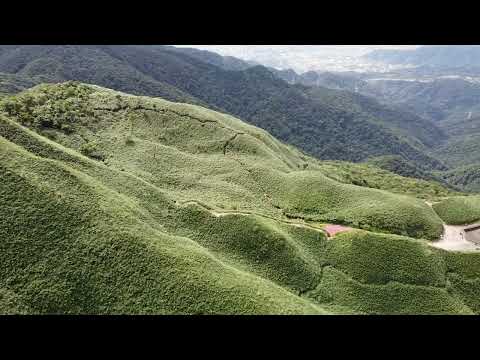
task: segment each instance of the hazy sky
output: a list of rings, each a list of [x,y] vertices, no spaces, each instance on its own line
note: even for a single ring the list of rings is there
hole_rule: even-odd
[[[418,45],[176,45],[178,46],[191,47],[213,51],[223,55],[235,56],[235,54],[253,54],[254,52],[273,51],[307,51],[324,52],[328,54],[334,54],[354,56],[360,56],[377,49],[412,49],[418,47]]]
[[[373,50],[380,49],[413,49],[419,46],[415,45],[178,45],[176,46],[191,47],[212,51],[225,56],[232,56],[247,60],[253,60],[265,65],[281,69],[288,68],[292,68],[299,72],[311,70],[359,70],[366,69],[369,65],[361,56]]]

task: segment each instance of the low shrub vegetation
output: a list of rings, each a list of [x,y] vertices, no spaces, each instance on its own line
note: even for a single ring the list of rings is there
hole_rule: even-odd
[[[456,197],[451,197],[441,202],[434,204],[433,207],[436,212],[447,224],[458,225],[469,224],[480,220],[480,196],[458,196]]]
[[[422,313],[479,314],[476,254],[463,254],[457,258],[429,246],[427,239],[435,239],[442,231],[442,221],[431,208],[408,191],[388,192],[386,183],[375,190],[371,184],[376,175],[345,179],[349,164],[323,164],[278,141],[267,133],[230,116],[192,105],[178,104],[159,99],[132,96],[89,85],[69,83],[58,85],[43,85],[4,100],[0,120],[0,313],[115,314],[241,314]],[[319,227],[326,221],[374,231],[357,230],[328,238]],[[341,170],[327,178],[327,165]],[[42,123],[43,119],[55,119],[47,128]],[[61,124],[72,125],[72,132],[61,129]],[[127,139],[134,139],[134,146],[126,146]],[[79,111],[70,118],[69,111]],[[48,130],[54,137],[43,135]],[[423,189],[437,188],[430,184]]]

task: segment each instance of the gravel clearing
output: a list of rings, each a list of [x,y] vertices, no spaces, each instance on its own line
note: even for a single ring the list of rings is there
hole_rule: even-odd
[[[480,251],[480,246],[473,243],[465,239],[464,228],[468,226],[466,225],[455,226],[451,225],[444,225],[444,233],[441,237],[439,241],[433,242],[431,244],[432,246],[443,249],[453,251]]]
[[[443,234],[438,241],[432,242],[430,244],[431,246],[439,248],[450,251],[480,251],[480,245],[477,245],[467,240],[466,241],[464,229],[471,225],[462,225],[456,226],[443,224],[444,230]],[[424,202],[432,208],[433,203],[428,201]]]

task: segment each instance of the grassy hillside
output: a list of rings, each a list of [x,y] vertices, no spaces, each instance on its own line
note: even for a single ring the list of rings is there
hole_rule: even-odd
[[[451,286],[452,293],[460,299],[465,304],[477,314],[480,312],[480,279],[478,274],[480,273],[480,254],[445,253],[445,256],[447,268],[448,269],[447,278]]]
[[[293,288],[315,279],[314,261],[302,258],[302,232],[277,229],[260,219],[252,218],[246,227],[242,216],[225,217],[218,220],[205,209],[177,204],[160,189],[133,174],[110,168],[39,136],[2,117],[1,126],[1,161],[2,183],[1,187],[2,239],[2,287],[8,295],[1,302],[11,310],[26,307],[32,312],[149,313],[323,313],[321,309],[253,272],[266,273],[274,265],[275,274]],[[244,251],[245,243],[238,244],[235,226],[255,235],[254,240],[265,243],[263,257]],[[198,231],[199,235],[191,234],[189,238],[174,234]],[[206,225],[202,220],[215,224],[218,230]],[[232,233],[224,233],[227,222]],[[214,232],[221,241],[211,238]],[[240,270],[250,264],[248,272]]]
[[[409,159],[415,159],[421,165],[436,168],[443,168],[439,161],[426,155],[420,145],[421,141],[441,140],[444,136],[441,131],[432,124],[409,114],[404,114],[363,98],[348,93],[319,88],[314,89],[290,85],[274,76],[268,69],[260,66],[249,68],[241,72],[226,71],[202,64],[189,57],[166,49],[141,47],[143,48],[111,47],[114,52],[143,71],[147,71],[143,59],[152,58],[156,65],[152,70],[152,76],[180,88],[209,103],[268,131],[278,138],[301,148],[311,154],[324,159],[352,160],[357,161],[369,155],[399,154]],[[188,78],[183,72],[182,67],[186,67],[191,71]],[[387,140],[376,142],[375,137],[381,135]],[[350,143],[349,148],[337,146],[339,143]]]
[[[423,173],[409,174],[408,162],[405,167],[399,168],[397,166],[405,163],[397,158],[391,159],[376,158],[366,163],[355,164],[346,162],[328,161],[319,162],[318,166],[327,176],[337,181],[345,183],[377,189],[386,190],[393,193],[404,194],[427,200],[437,201],[449,196],[460,195],[458,191],[453,190],[435,180],[421,180],[417,178]],[[397,175],[398,172],[405,172],[404,176]],[[395,168],[388,172],[392,164]]]
[[[315,289],[308,293],[310,297],[323,304],[335,304],[349,308],[359,313],[376,314],[443,314],[448,313],[471,314],[479,310],[477,305],[474,310],[464,303],[478,304],[475,297],[478,292],[478,274],[469,276],[477,282],[473,292],[467,292],[462,288],[465,270],[470,273],[476,266],[477,254],[459,254],[463,262],[457,262],[455,267],[450,267],[445,259],[449,254],[431,248],[422,243],[409,238],[365,232],[352,232],[338,235],[326,245],[326,260],[323,268],[322,279]],[[455,284],[450,283],[446,278],[459,278]],[[461,291],[463,298],[457,296]]]
[[[5,313],[189,313],[279,314],[372,313],[478,313],[475,297],[478,281],[472,268],[477,262],[468,255],[453,264],[449,274],[456,282],[452,285],[446,281],[445,255],[420,238],[435,239],[442,230],[441,220],[424,202],[412,197],[335,180],[326,174],[347,176],[349,165],[329,164],[329,172],[321,163],[278,141],[267,133],[230,116],[195,106],[124,94],[94,86],[67,83],[60,85],[43,85],[2,101],[0,117],[0,239],[0,312]],[[344,223],[383,232],[379,234],[359,231],[327,239],[317,222]],[[414,236],[420,240],[386,234],[390,232]],[[390,173],[392,180],[401,178]]]
[[[456,197],[451,197],[439,203],[433,205],[434,208],[437,214],[448,224],[456,225],[469,224],[480,220],[480,196],[471,196],[467,197],[463,196],[458,196]]]
[[[287,216],[305,218],[313,221],[346,224],[354,227],[389,232],[421,238],[436,239],[441,235],[443,229],[439,218],[433,211],[429,211],[428,207],[423,201],[405,196],[397,195],[384,191],[339,183],[321,175],[315,171],[307,171],[284,174],[277,172],[261,170],[255,170],[256,175],[267,182],[276,206],[282,209]]]
[[[300,148],[310,154],[323,159],[332,159],[359,162],[371,156],[391,155],[395,154],[414,161],[421,167],[443,169],[441,162],[426,153],[421,143],[442,138],[441,130],[417,117],[417,126],[411,127],[412,116],[349,96],[324,89],[320,90],[314,95],[305,88],[291,85],[273,75],[268,69],[258,66],[244,69],[247,65],[209,53],[158,46],[4,46],[0,55],[0,71],[30,77],[43,76],[47,82],[77,80],[139,95],[157,96],[170,100],[202,105],[231,114],[268,131],[277,138]],[[351,144],[347,147],[340,144]]]
[[[155,213],[146,213],[140,204],[141,191],[148,192],[148,187],[130,176],[107,169],[75,155],[72,160],[112,178],[126,188],[135,187],[138,193],[127,196],[105,186],[103,182],[58,161],[36,156],[7,141],[2,139],[2,183],[0,193],[2,197],[2,262],[2,287],[15,295],[9,307],[27,307],[35,313],[264,313],[322,313],[321,309],[301,299],[270,281],[225,262],[225,256],[218,255],[190,239],[170,234],[151,218]],[[171,202],[159,192],[151,192],[148,196],[155,197],[156,211],[166,211],[165,216],[181,216]]]
[[[44,86],[4,101],[3,107],[10,116],[60,143],[108,164],[139,175],[159,186],[166,187],[185,201],[194,199],[222,209],[262,210],[269,214],[294,214],[299,217],[308,216],[320,221],[331,221],[431,239],[438,237],[442,230],[440,221],[433,211],[421,201],[412,198],[389,194],[379,190],[339,183],[326,177],[313,159],[306,158],[297,151],[281,144],[265,132],[242,123],[231,117],[192,106],[170,104],[154,99],[134,97],[74,84],[57,86]],[[392,211],[398,214],[393,220],[389,215]],[[410,223],[414,218],[419,223]]]

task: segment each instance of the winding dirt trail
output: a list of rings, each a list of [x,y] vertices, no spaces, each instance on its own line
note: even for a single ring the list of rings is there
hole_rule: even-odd
[[[250,216],[257,216],[273,220],[289,225],[297,227],[304,228],[324,233],[326,235],[328,235],[326,231],[322,228],[307,224],[299,219],[298,221],[286,220],[277,218],[263,214],[253,212],[243,211],[235,211],[235,210],[219,212],[212,209],[208,208],[201,203],[194,200],[189,200],[181,203],[181,204],[184,205],[194,204],[201,207],[210,212],[213,216],[218,217],[222,217],[231,215]]]
[[[223,217],[231,215],[250,216],[257,216],[266,218],[297,227],[304,228],[324,233],[329,238],[334,236],[338,232],[354,230],[353,228],[345,227],[340,225],[324,224],[325,226],[319,227],[310,225],[299,219],[294,221],[281,219],[271,216],[254,212],[229,210],[220,212],[206,206],[195,200],[188,200],[181,203],[183,205],[195,204],[209,211],[214,217]],[[434,242],[428,242],[430,246],[450,251],[480,251],[480,245],[477,245],[465,239],[465,235],[464,228],[469,225],[456,226],[443,224],[444,232],[440,239]],[[430,202],[426,201],[424,202],[431,207],[434,205]],[[331,232],[328,230],[329,226],[335,229]],[[335,230],[338,226],[338,231]]]

